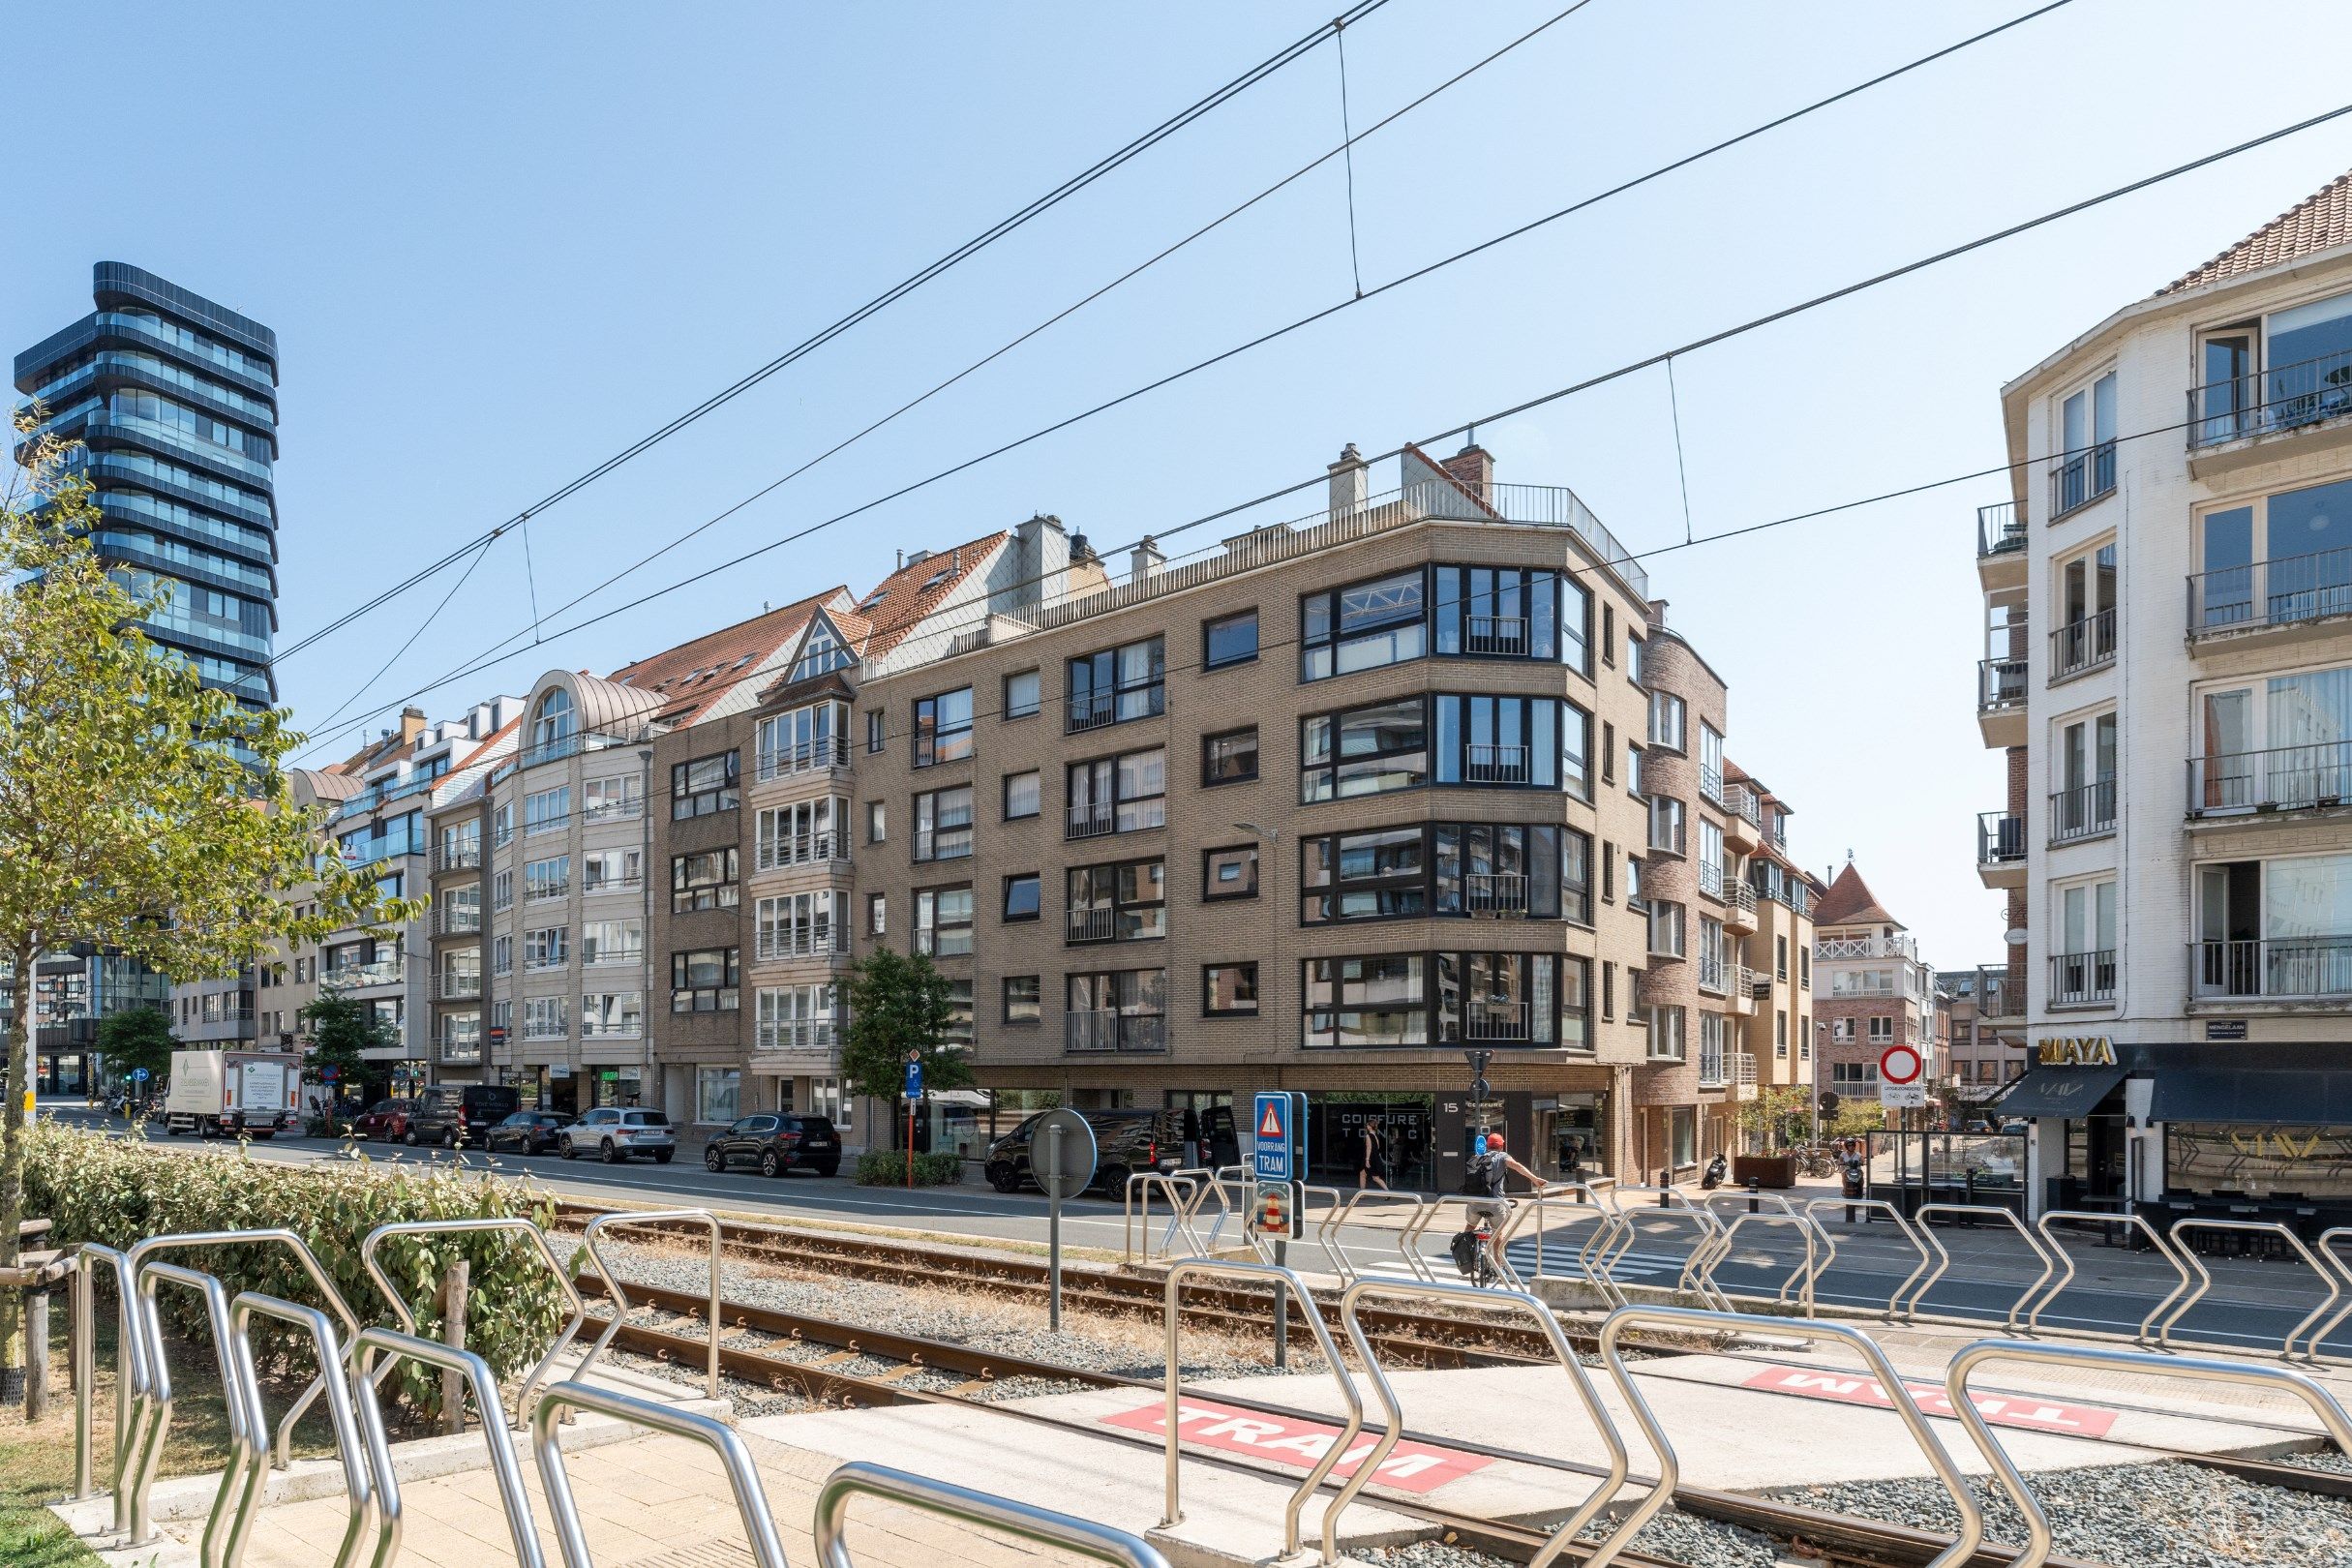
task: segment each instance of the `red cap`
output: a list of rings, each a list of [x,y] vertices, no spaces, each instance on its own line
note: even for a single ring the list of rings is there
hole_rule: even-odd
[[[1487,1136],[1488,1145],[1490,1149],[1498,1149],[1506,1147],[1506,1140],[1504,1134],[1500,1130],[1488,1131]]]

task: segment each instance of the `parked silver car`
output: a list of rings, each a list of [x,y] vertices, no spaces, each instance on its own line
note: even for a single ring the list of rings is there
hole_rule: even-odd
[[[638,1108],[601,1107],[588,1111],[563,1130],[560,1153],[566,1161],[590,1153],[608,1164],[636,1156],[648,1156],[657,1163],[671,1163],[676,1152],[676,1137],[664,1112]]]

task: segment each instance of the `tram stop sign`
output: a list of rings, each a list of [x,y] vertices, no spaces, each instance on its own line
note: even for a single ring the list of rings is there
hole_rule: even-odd
[[[1302,1237],[1300,1206],[1296,1183],[1260,1181],[1255,1184],[1250,1217],[1251,1232],[1257,1236],[1275,1240],[1297,1240]]]
[[[1033,1131],[1030,1153],[1032,1172],[1041,1191],[1049,1200],[1060,1201],[1075,1197],[1094,1182],[1097,1169],[1098,1146],[1092,1127],[1079,1112],[1064,1106],[1045,1113]]]

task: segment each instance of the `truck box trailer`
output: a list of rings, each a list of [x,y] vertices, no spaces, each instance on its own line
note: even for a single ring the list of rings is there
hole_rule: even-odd
[[[300,1080],[299,1058],[288,1052],[261,1051],[184,1050],[173,1052],[169,1087],[165,1105],[167,1133],[174,1135],[192,1131],[201,1136],[246,1135],[262,1138],[298,1125]]]

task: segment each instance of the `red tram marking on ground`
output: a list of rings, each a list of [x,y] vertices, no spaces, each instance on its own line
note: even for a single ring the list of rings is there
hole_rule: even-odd
[[[1304,1470],[1318,1462],[1339,1435],[1341,1427],[1291,1416],[1274,1415],[1184,1397],[1179,1403],[1178,1425],[1186,1442],[1237,1454],[1258,1456]],[[1493,1461],[1483,1456],[1402,1439],[1372,1478],[1377,1485],[1414,1493],[1429,1493],[1489,1465]],[[1160,1434],[1164,1432],[1164,1404],[1157,1400],[1149,1405],[1100,1418],[1101,1424]],[[1376,1437],[1366,1432],[1342,1455],[1331,1473],[1342,1477],[1350,1475],[1373,1447]]]
[[[2031,1395],[1973,1394],[1972,1403],[1988,1424],[2095,1438],[2104,1437],[2118,1417],[2116,1410],[2065,1403]],[[1756,1390],[1886,1409],[1893,1403],[1880,1380],[1863,1374],[1775,1366],[1747,1377],[1742,1386]],[[1932,1383],[1905,1383],[1921,1411],[1928,1416],[1956,1418],[1945,1390]]]

